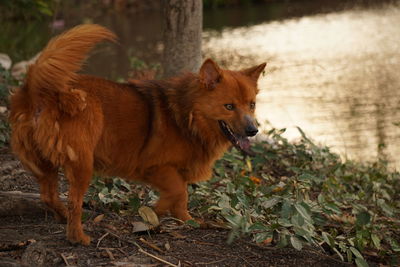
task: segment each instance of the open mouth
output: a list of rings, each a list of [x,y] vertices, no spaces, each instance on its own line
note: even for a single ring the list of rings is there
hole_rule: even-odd
[[[235,133],[232,130],[224,121],[220,120],[219,121],[219,125],[222,131],[227,138],[233,145],[235,147],[244,153],[251,156],[253,156],[256,154],[251,150],[250,146],[250,142],[249,140],[246,136],[242,136]]]

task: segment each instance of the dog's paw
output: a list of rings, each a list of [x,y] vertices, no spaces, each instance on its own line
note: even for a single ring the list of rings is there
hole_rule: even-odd
[[[67,236],[68,241],[73,244],[79,244],[87,246],[90,245],[91,240],[90,236],[87,235],[83,233],[78,233],[74,232],[76,233],[68,233]]]
[[[83,235],[80,242],[81,244],[86,246],[90,245],[91,241],[91,237],[87,235],[83,234]]]
[[[184,222],[188,221],[189,220],[194,220],[192,216],[187,212],[189,211],[183,210],[185,211],[180,210],[178,211],[174,211],[172,214],[174,217]]]
[[[68,241],[72,243],[73,244],[80,244],[86,246],[90,245],[91,240],[90,236],[84,234],[78,238],[68,238]]]

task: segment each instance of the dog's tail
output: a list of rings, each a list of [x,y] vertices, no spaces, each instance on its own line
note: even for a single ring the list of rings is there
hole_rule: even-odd
[[[99,42],[105,40],[116,41],[116,36],[107,29],[99,25],[92,24],[78,26],[52,39],[41,53],[36,62],[28,69],[25,87],[34,103],[50,103],[55,104],[60,99],[58,94],[64,94],[69,95],[72,89],[71,85],[76,81],[78,76],[77,71],[80,70],[88,52]],[[76,97],[66,97],[72,99]]]

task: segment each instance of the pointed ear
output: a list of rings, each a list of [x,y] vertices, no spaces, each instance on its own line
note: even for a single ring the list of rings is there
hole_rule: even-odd
[[[264,70],[266,66],[266,63],[262,63],[262,64],[246,69],[239,71],[243,74],[249,77],[255,81],[256,83],[258,80],[260,75]]]
[[[221,70],[217,64],[212,60],[210,59],[206,59],[202,65],[200,69],[199,74],[201,80],[207,88],[212,89],[219,83],[222,77]]]

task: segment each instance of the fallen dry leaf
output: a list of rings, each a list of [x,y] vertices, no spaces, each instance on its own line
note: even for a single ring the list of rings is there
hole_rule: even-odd
[[[156,227],[160,224],[159,221],[158,217],[154,211],[149,207],[145,206],[143,206],[139,208],[138,212],[144,221],[149,223],[153,226]]]
[[[155,228],[151,225],[147,224],[143,222],[133,222],[131,223],[133,227],[133,232],[136,233],[144,232],[153,229],[151,228]]]
[[[103,219],[105,215],[103,214],[99,214],[101,215],[96,216],[93,220],[94,223],[98,223],[103,220]]]

